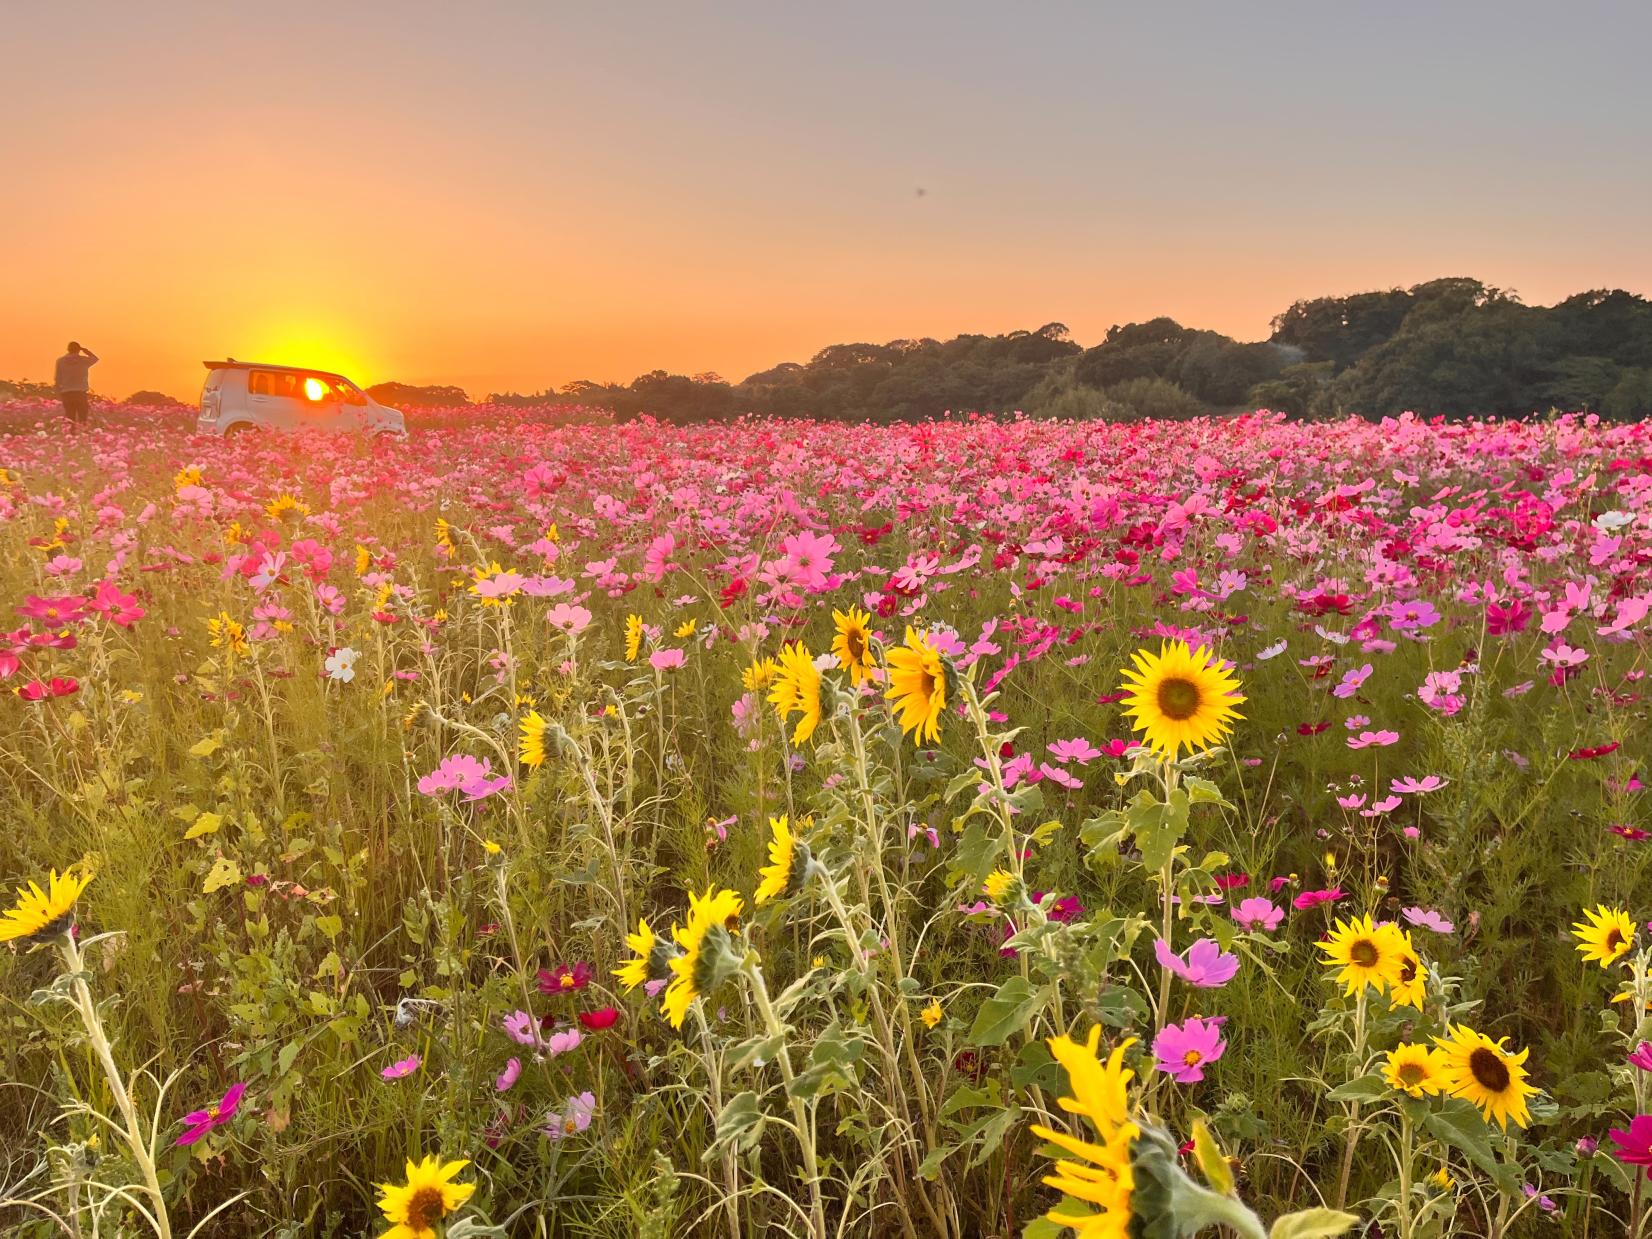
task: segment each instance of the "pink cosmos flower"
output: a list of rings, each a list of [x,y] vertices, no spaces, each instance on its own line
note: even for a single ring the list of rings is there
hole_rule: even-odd
[[[544,1134],[553,1141],[588,1130],[594,1116],[596,1105],[594,1095],[588,1090],[574,1097],[570,1097],[561,1111],[552,1111],[547,1117]]]
[[[1325,889],[1305,892],[1295,897],[1292,902],[1293,907],[1300,911],[1324,904],[1337,902],[1344,897],[1345,893],[1339,888]]]
[[[246,1090],[246,1084],[237,1082],[229,1088],[218,1103],[205,1109],[191,1112],[184,1116],[185,1131],[176,1139],[175,1146],[191,1145],[216,1128],[228,1123],[233,1117]]]
[[[1373,669],[1372,664],[1368,663],[1357,669],[1351,670],[1344,674],[1340,683],[1332,689],[1332,695],[1338,698],[1344,699],[1353,697],[1372,673]]]
[[[520,1058],[512,1057],[507,1062],[503,1070],[495,1081],[496,1092],[505,1092],[512,1088],[520,1076],[522,1069],[522,1064]]]
[[[147,614],[139,604],[136,596],[122,592],[112,581],[105,580],[98,584],[94,596],[86,605],[89,610],[102,614],[112,622],[121,627],[129,627]]]
[[[683,649],[667,649],[657,650],[650,654],[649,659],[650,666],[657,670],[664,670],[681,668],[685,663],[685,655]]]
[[[519,1044],[526,1046],[538,1045],[537,1022],[528,1011],[517,1010],[503,1018],[502,1024],[506,1034]]]
[[[1454,933],[1454,924],[1436,911],[1419,907],[1406,907],[1402,913],[1405,919],[1411,924],[1445,936]]]
[[[85,601],[78,596],[42,597],[30,594],[26,595],[24,604],[15,608],[16,613],[25,617],[41,621],[52,626],[78,623],[85,618]]]
[[[1447,785],[1449,780],[1437,775],[1429,775],[1419,779],[1408,777],[1391,780],[1391,791],[1397,794],[1423,794],[1437,790]]]
[[[1156,1036],[1152,1045],[1157,1068],[1181,1083],[1194,1083],[1204,1080],[1204,1066],[1220,1060],[1227,1047],[1220,1030],[1225,1020],[1222,1016],[1207,1020],[1192,1016],[1181,1024],[1167,1024]]]
[[[1347,742],[1348,747],[1355,750],[1371,747],[1385,747],[1398,742],[1400,736],[1398,732],[1386,730],[1378,731],[1363,731],[1356,737],[1350,737]]]
[[[1236,955],[1222,952],[1216,941],[1210,938],[1200,938],[1187,950],[1185,958],[1177,955],[1162,938],[1155,941],[1155,957],[1161,966],[1195,987],[1204,988],[1217,988],[1226,984],[1238,972],[1239,962]]]
[[[382,1078],[386,1080],[395,1080],[405,1078],[418,1070],[422,1063],[419,1055],[413,1054],[382,1069],[380,1073]]]
[[[1284,910],[1265,897],[1250,897],[1242,901],[1235,907],[1230,910],[1230,915],[1243,929],[1254,930],[1259,926],[1270,933],[1278,928],[1284,917]]]
[[[1080,737],[1053,742],[1047,746],[1049,753],[1059,762],[1074,762],[1085,764],[1104,755],[1102,751],[1093,747],[1087,739]]]
[[[417,785],[419,791],[426,796],[434,796],[483,782],[491,772],[491,759],[479,759],[466,754],[455,754],[442,759],[435,770],[419,779]]]
[[[583,1039],[583,1035],[576,1029],[569,1028],[552,1034],[544,1043],[544,1049],[547,1056],[552,1057],[568,1052],[578,1047]]]
[[[582,960],[574,963],[571,967],[566,964],[558,964],[553,971],[538,970],[538,988],[542,993],[552,994],[582,990],[589,984],[593,974],[589,963]]]
[[[572,635],[578,634],[586,629],[592,621],[592,613],[585,607],[567,603],[558,603],[547,612],[546,619],[548,625]]]
[[[1641,1041],[1627,1057],[1627,1061],[1632,1065],[1643,1071],[1652,1072],[1652,1042]]]

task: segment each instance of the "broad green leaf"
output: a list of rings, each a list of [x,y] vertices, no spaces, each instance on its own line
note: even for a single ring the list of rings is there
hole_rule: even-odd
[[[1381,1100],[1390,1097],[1393,1091],[1381,1075],[1371,1074],[1344,1083],[1328,1093],[1331,1100],[1364,1102]]]
[[[995,994],[984,1003],[977,1013],[968,1036],[969,1043],[978,1046],[999,1046],[1029,1020],[1043,1004],[1045,999],[1042,989],[1035,989],[1026,978],[1015,976],[1003,983]]]
[[[1217,1192],[1230,1196],[1234,1189],[1234,1178],[1231,1166],[1211,1133],[1205,1120],[1201,1117],[1194,1120],[1191,1129],[1194,1157],[1204,1177]]]
[[[188,751],[191,756],[200,757],[206,757],[211,755],[221,747],[222,741],[220,737],[215,735],[205,737],[192,746]]]
[[[209,894],[239,883],[244,879],[237,863],[225,856],[219,856],[215,861],[203,884],[203,892]]]
[[[1356,1215],[1322,1206],[1280,1216],[1269,1232],[1269,1239],[1332,1239],[1345,1234],[1360,1221]]]
[[[219,814],[211,812],[201,812],[184,836],[186,840],[198,838],[208,834],[216,833],[222,825],[223,819]]]

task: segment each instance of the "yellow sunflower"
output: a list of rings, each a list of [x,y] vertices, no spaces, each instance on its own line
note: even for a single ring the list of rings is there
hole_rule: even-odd
[[[994,904],[1001,906],[1008,902],[1013,894],[1017,879],[1011,872],[999,868],[994,870],[983,880],[982,889],[987,899]]]
[[[1098,1056],[1100,1026],[1095,1027],[1084,1044],[1063,1036],[1048,1039],[1050,1051],[1067,1073],[1071,1095],[1057,1099],[1062,1109],[1089,1122],[1095,1139],[1087,1139],[1035,1124],[1030,1130],[1073,1156],[1056,1162],[1055,1172],[1042,1181],[1064,1193],[1070,1203],[1091,1206],[1091,1212],[1068,1211],[1067,1204],[1052,1209],[1044,1216],[1056,1225],[1074,1228],[1085,1239],[1126,1239],[1130,1232],[1133,1190],[1132,1147],[1141,1130],[1130,1118],[1128,1085],[1135,1072],[1122,1068],[1123,1055],[1134,1039],[1119,1044],[1103,1066]]]
[[[732,890],[709,888],[704,896],[691,896],[686,927],[673,927],[672,934],[683,953],[668,962],[672,977],[665,989],[661,1008],[674,1028],[681,1029],[689,1007],[695,1000],[713,989],[739,967],[741,960],[735,949],[733,934],[744,906],[741,897]]]
[[[1585,921],[1573,924],[1573,935],[1580,940],[1577,949],[1586,961],[1597,961],[1605,970],[1635,948],[1636,924],[1626,911],[1600,905],[1596,911],[1584,910]]]
[[[774,659],[766,657],[754,660],[742,673],[743,686],[747,692],[758,692],[770,686],[779,670],[779,665]]]
[[[946,706],[947,690],[945,667],[940,655],[927,636],[907,626],[903,645],[890,650],[887,655],[889,686],[884,696],[891,701],[903,734],[912,733],[916,742],[933,742],[938,738],[939,724]]]
[[[408,1159],[406,1166],[406,1182],[402,1184],[380,1184],[379,1206],[386,1220],[394,1224],[380,1239],[433,1239],[436,1233],[434,1225],[461,1207],[475,1191],[475,1184],[454,1182],[454,1176],[470,1164],[467,1159],[443,1163],[437,1156],[431,1155],[416,1163]]]
[[[1525,1049],[1514,1055],[1503,1048],[1504,1036],[1495,1041],[1465,1024],[1458,1024],[1451,1032],[1450,1038],[1435,1037],[1434,1042],[1440,1049],[1440,1077],[1447,1093],[1474,1103],[1486,1117],[1507,1131],[1510,1118],[1521,1127],[1530,1125],[1532,1117],[1525,1100],[1537,1092],[1526,1080],[1526,1069],[1522,1065],[1531,1051]]]
[[[760,869],[762,880],[754,896],[756,903],[761,904],[783,895],[793,888],[800,877],[798,860],[799,844],[790,829],[787,814],[776,818],[770,817],[771,839],[768,846],[770,864]]]
[[[545,736],[548,725],[546,720],[536,711],[531,711],[519,721],[519,754],[521,762],[531,769],[538,769],[546,760]]]
[[[210,617],[205,621],[210,635],[210,645],[215,648],[223,648],[236,655],[244,656],[251,652],[244,626],[234,619],[226,612],[221,611],[216,617]]]
[[[858,688],[862,683],[871,678],[873,665],[870,659],[870,613],[852,605],[847,612],[832,611],[836,634],[830,650],[837,658],[839,667],[849,672],[852,685]]]
[[[93,878],[91,874],[81,876],[72,869],[60,876],[55,870],[50,872],[45,890],[31,880],[26,887],[17,887],[17,899],[13,906],[0,915],[0,942],[28,940],[53,936],[67,931],[71,923],[73,906],[80,894]]]
[[[933,998],[920,1012],[920,1018],[926,1027],[932,1030],[937,1027],[944,1017],[942,1005],[938,999]]]
[[[1396,928],[1394,937],[1397,942],[1400,959],[1396,978],[1393,982],[1389,994],[1390,1001],[1396,1005],[1410,1006],[1421,1012],[1426,996],[1427,973],[1409,932]]]
[[[309,514],[310,508],[290,494],[284,493],[264,509],[271,519],[279,520],[291,516],[295,518],[304,516]]]
[[[1331,934],[1318,947],[1326,954],[1325,966],[1340,969],[1335,979],[1345,987],[1345,993],[1351,996],[1368,986],[1384,993],[1399,981],[1405,944],[1399,930],[1389,923],[1374,927],[1369,914],[1346,921],[1337,920]]]
[[[1203,646],[1191,650],[1183,640],[1164,642],[1157,656],[1144,649],[1134,655],[1135,668],[1124,669],[1125,713],[1132,718],[1132,729],[1143,734],[1146,745],[1172,761],[1183,748],[1196,753],[1223,740],[1235,720],[1243,717],[1233,708],[1247,699],[1239,693],[1240,682]]]
[[[820,722],[822,714],[821,688],[822,678],[807,647],[799,641],[784,646],[778,660],[778,668],[767,700],[775,706],[778,717],[784,723],[794,711],[801,715],[791,737],[793,745],[800,745],[809,740]]]
[[[636,661],[639,655],[644,635],[644,625],[640,616],[631,613],[627,618],[625,624],[625,657],[627,661]]]
[[[1442,1080],[1443,1057],[1438,1051],[1421,1044],[1403,1043],[1387,1053],[1383,1074],[1384,1078],[1391,1087],[1415,1099],[1439,1093],[1444,1086]]]
[[[637,932],[626,934],[626,945],[636,956],[612,971],[613,975],[619,979],[628,991],[651,980],[663,979],[664,969],[663,960],[658,958],[660,941],[645,918],[639,918]]]

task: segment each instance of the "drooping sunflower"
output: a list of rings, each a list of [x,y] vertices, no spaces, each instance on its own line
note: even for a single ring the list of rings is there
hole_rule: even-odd
[[[545,736],[548,725],[546,720],[536,711],[531,711],[519,721],[519,755],[522,763],[532,769],[538,769],[546,760]]]
[[[1426,998],[1427,972],[1416,949],[1410,933],[1396,927],[1394,936],[1397,943],[1400,957],[1396,978],[1392,984],[1389,994],[1390,1001],[1396,1005],[1410,1006],[1421,1012]]]
[[[1385,992],[1400,980],[1404,942],[1400,933],[1393,924],[1374,925],[1369,914],[1346,921],[1337,920],[1331,934],[1318,947],[1327,956],[1322,962],[1329,967],[1340,969],[1335,979],[1344,986],[1346,995],[1353,996],[1366,986]]]
[[[1513,1054],[1503,1048],[1507,1037],[1495,1041],[1465,1025],[1451,1027],[1451,1037],[1433,1039],[1442,1056],[1441,1075],[1446,1091],[1452,1096],[1466,1099],[1479,1108],[1488,1120],[1493,1120],[1506,1130],[1509,1120],[1523,1127],[1529,1125],[1530,1115],[1527,1099],[1539,1091],[1527,1083],[1527,1072],[1523,1065],[1529,1056],[1529,1049]]]
[[[807,647],[800,642],[792,642],[783,647],[778,659],[778,667],[767,700],[774,705],[778,716],[783,723],[795,712],[801,715],[791,737],[793,745],[800,745],[808,741],[819,724],[822,714],[821,686],[822,678]]]
[[[1001,868],[996,868],[983,880],[982,890],[987,899],[995,905],[1003,905],[1012,893],[1016,880],[1012,873]]]
[[[1402,1043],[1387,1054],[1383,1072],[1384,1078],[1391,1087],[1415,1099],[1439,1093],[1444,1086],[1442,1075],[1443,1058],[1440,1052],[1422,1044]]]
[[[1124,669],[1125,713],[1132,718],[1132,729],[1143,734],[1146,745],[1172,761],[1184,747],[1192,754],[1220,742],[1240,715],[1234,707],[1247,699],[1239,693],[1240,683],[1203,645],[1193,650],[1182,640],[1163,642],[1157,655],[1142,649],[1134,655],[1135,668]]]
[[[621,981],[627,991],[649,982],[668,980],[671,974],[669,961],[677,952],[672,943],[657,936],[645,918],[639,918],[637,932],[626,934],[626,944],[636,955],[612,971],[613,975]]]
[[[436,1155],[428,1155],[419,1162],[406,1161],[405,1184],[380,1184],[379,1206],[386,1220],[394,1224],[380,1239],[433,1239],[436,1233],[434,1224],[440,1222],[464,1204],[474,1192],[475,1184],[454,1182],[454,1177],[471,1163],[463,1159],[444,1163]]]
[[[1573,924],[1573,935],[1580,940],[1577,948],[1584,960],[1598,962],[1603,969],[1609,968],[1633,950],[1636,933],[1636,924],[1626,911],[1601,905],[1594,911],[1584,910],[1585,921]]]
[[[762,880],[754,896],[756,903],[761,904],[795,891],[802,883],[809,858],[809,850],[792,832],[786,814],[770,819],[771,839],[768,845],[770,864],[759,869]]]
[[[72,868],[60,876],[55,870],[50,871],[44,891],[36,882],[30,881],[27,886],[17,888],[17,898],[13,906],[0,915],[0,942],[29,940],[50,937],[66,932],[72,922],[73,905],[92,878],[91,874],[79,875]]]
[[[641,617],[635,614],[629,614],[625,622],[625,660],[635,662],[639,655],[644,634],[644,625]]]
[[[884,697],[891,701],[903,734],[912,734],[917,743],[933,742],[938,738],[939,724],[947,702],[946,670],[940,654],[927,636],[907,626],[903,645],[889,650],[887,657],[889,685]]]
[[[681,1029],[690,1005],[698,998],[708,993],[736,970],[742,961],[732,937],[744,905],[741,897],[734,891],[712,887],[702,896],[690,895],[690,906],[686,926],[673,927],[672,934],[683,953],[668,961],[672,977],[665,989],[661,1008],[674,1028]]]
[[[857,688],[872,676],[873,665],[870,658],[870,613],[852,605],[846,613],[834,609],[833,616],[836,634],[830,649],[837,659],[839,667],[849,672],[852,685]]]
[[[1123,1067],[1123,1055],[1134,1039],[1125,1041],[1113,1050],[1104,1066],[1098,1056],[1100,1029],[1097,1025],[1083,1044],[1064,1036],[1048,1039],[1050,1052],[1067,1072],[1072,1095],[1057,1099],[1062,1109],[1087,1121],[1095,1136],[1089,1140],[1035,1124],[1029,1130],[1072,1155],[1072,1159],[1057,1160],[1055,1171],[1042,1182],[1063,1192],[1071,1205],[1089,1205],[1093,1212],[1070,1211],[1067,1204],[1053,1208],[1044,1216],[1057,1225],[1074,1228],[1085,1239],[1125,1239],[1129,1235],[1135,1179],[1132,1164],[1132,1145],[1141,1133],[1130,1117],[1128,1085],[1135,1073]]]

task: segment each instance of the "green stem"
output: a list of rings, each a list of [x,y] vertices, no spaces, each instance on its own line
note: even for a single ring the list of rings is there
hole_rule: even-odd
[[[815,1132],[811,1114],[804,1101],[793,1093],[795,1078],[785,1038],[785,1029],[773,1009],[759,963],[754,953],[747,956],[744,970],[765,1029],[779,1044],[776,1059],[780,1069],[792,1111],[803,1159],[803,1167],[810,1194],[811,1239],[825,1239],[826,1231],[821,1179],[818,1167]]]

